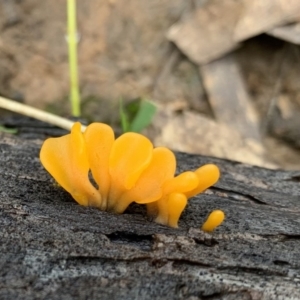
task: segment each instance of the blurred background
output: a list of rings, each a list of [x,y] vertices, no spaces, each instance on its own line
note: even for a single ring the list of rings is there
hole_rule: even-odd
[[[83,117],[89,121],[107,122],[119,131],[120,125],[119,100],[129,103],[136,99],[149,99],[157,105],[157,111],[150,126],[143,132],[157,145],[163,145],[181,151],[219,157],[271,168],[300,169],[300,0],[294,0],[127,0],[78,0],[77,5],[78,29],[78,58]],[[70,116],[68,54],[66,34],[66,0],[0,0],[0,95],[61,116]],[[3,124],[6,115],[1,113]]]

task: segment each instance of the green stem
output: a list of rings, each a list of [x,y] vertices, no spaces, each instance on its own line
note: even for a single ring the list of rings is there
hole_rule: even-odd
[[[68,14],[68,38],[69,60],[70,82],[70,98],[72,109],[72,115],[76,117],[80,117],[80,97],[78,83],[78,75],[77,52],[77,37],[76,14],[76,0],[68,0],[67,12]]]

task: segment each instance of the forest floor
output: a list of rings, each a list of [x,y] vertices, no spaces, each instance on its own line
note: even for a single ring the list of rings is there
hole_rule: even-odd
[[[294,13],[298,7],[298,1],[291,1],[288,6],[279,1],[265,1],[265,5],[258,5],[258,1],[241,0],[193,1],[179,0],[149,1],[131,0],[126,2],[109,0],[103,0],[78,1],[79,62],[83,117],[90,121],[106,122],[118,129],[120,119],[118,106],[121,96],[127,103],[137,98],[150,99],[158,105],[158,113],[149,129],[145,131],[156,144],[163,144],[175,150],[214,156],[262,166],[290,169],[300,169],[300,139],[299,135],[300,121],[300,50],[297,38],[299,16]],[[69,88],[66,31],[66,1],[36,0],[11,1],[0,0],[0,95],[64,116],[70,115],[68,99]]]

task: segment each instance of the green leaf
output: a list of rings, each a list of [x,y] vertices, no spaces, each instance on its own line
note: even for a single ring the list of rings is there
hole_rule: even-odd
[[[156,112],[156,107],[154,103],[148,100],[142,100],[140,104],[139,108],[129,127],[129,131],[134,132],[140,132],[150,124]]]

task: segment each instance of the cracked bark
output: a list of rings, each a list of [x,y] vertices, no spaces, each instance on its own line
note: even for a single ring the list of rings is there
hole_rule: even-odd
[[[178,171],[193,169],[200,165],[211,162],[215,163],[221,168],[222,176],[218,184],[204,193],[190,200],[188,206],[181,219],[179,230],[156,224],[147,219],[144,207],[133,205],[121,216],[77,205],[68,194],[57,186],[39,163],[38,154],[42,141],[38,139],[29,140],[2,134],[0,142],[0,227],[0,299],[269,299],[288,298],[299,299],[300,249],[300,191],[299,184],[300,172],[278,171],[263,169],[221,159],[177,153]],[[212,209],[223,209],[226,214],[226,222],[210,236],[198,229]]]

